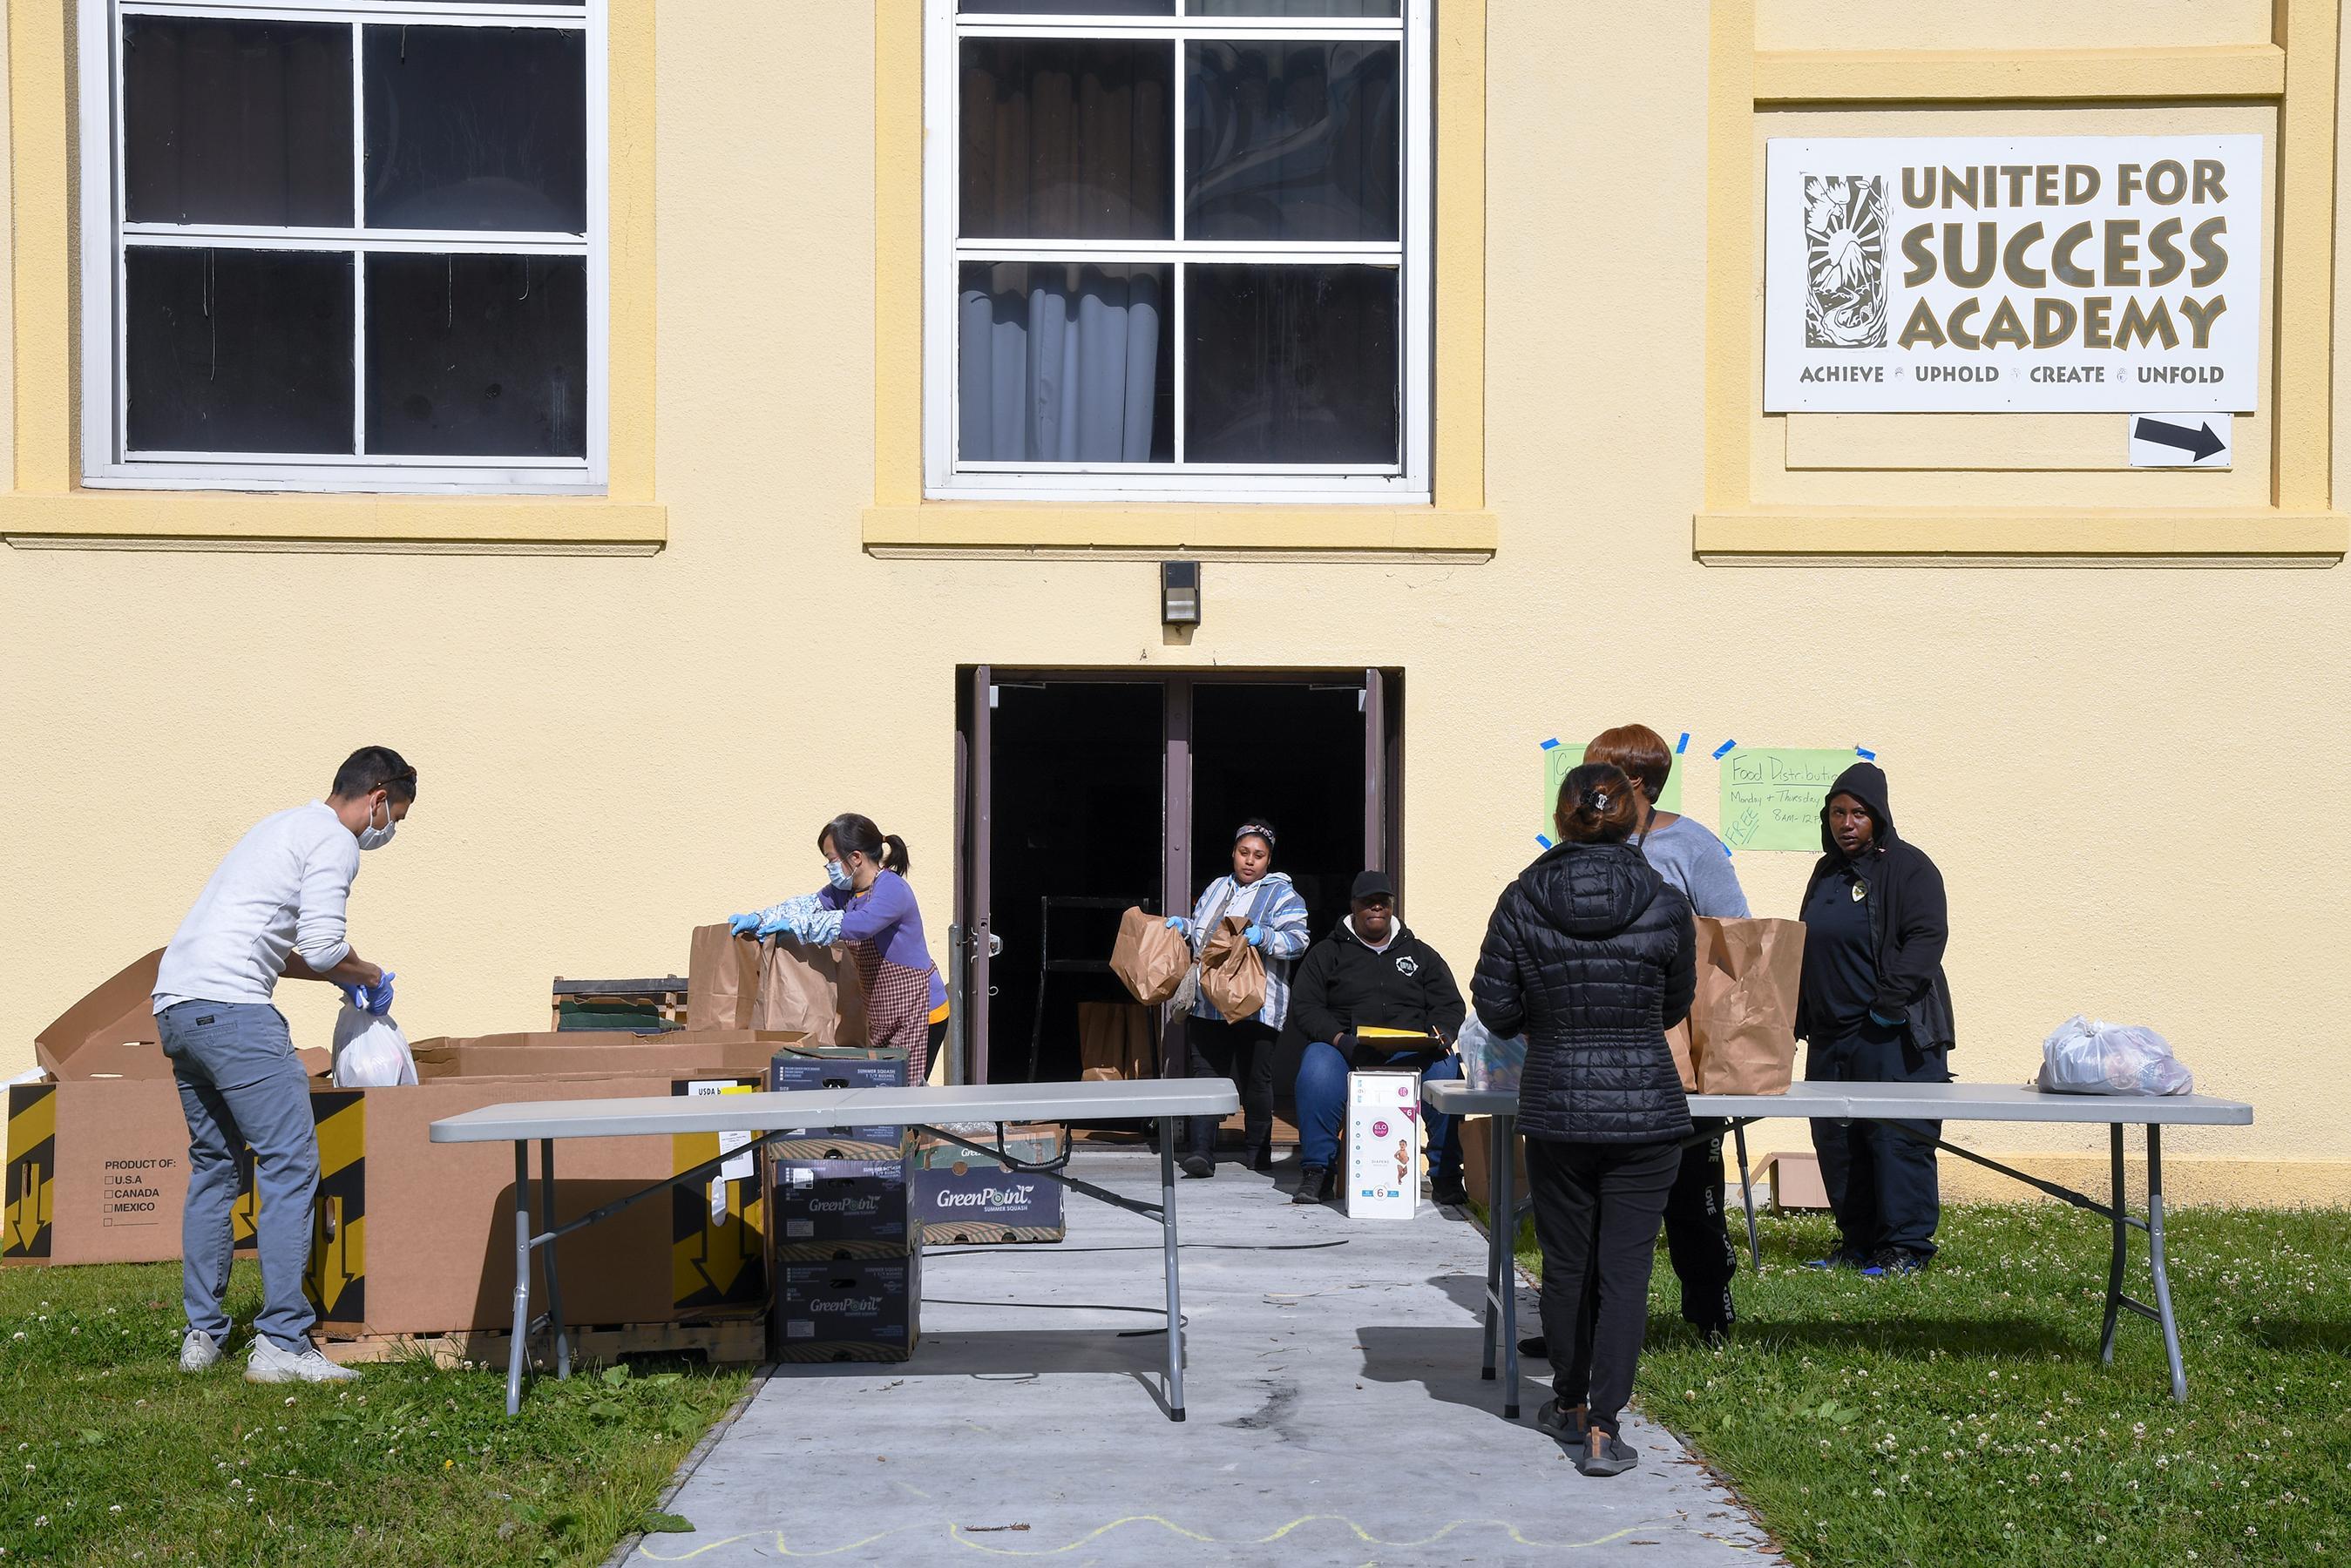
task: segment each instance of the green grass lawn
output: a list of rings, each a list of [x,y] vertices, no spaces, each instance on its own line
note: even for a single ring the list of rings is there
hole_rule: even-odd
[[[1678,1321],[1678,1289],[1660,1249],[1636,1398],[1645,1412],[1682,1434],[1755,1508],[1799,1564],[2039,1565],[2321,1564],[2351,1559],[2351,1213],[2188,1210],[2168,1220],[2171,1276],[2189,1384],[2189,1404],[2172,1402],[2158,1327],[2126,1314],[2111,1368],[2097,1362],[2107,1231],[2095,1217],[2046,1204],[1947,1208],[1937,1265],[1918,1277],[1876,1280],[1802,1267],[1828,1250],[1834,1231],[1824,1219],[1765,1219],[1763,1275],[1743,1271],[1736,1288],[1741,1323],[1727,1348],[1708,1350]],[[2125,1288],[2151,1297],[2141,1249]]]
[[[518,1418],[505,1417],[502,1373],[437,1370],[421,1360],[366,1368],[361,1382],[336,1386],[262,1387],[242,1382],[243,1336],[221,1366],[193,1377],[177,1372],[180,1269],[174,1265],[0,1269],[0,1563],[337,1565],[598,1564],[622,1533],[643,1523],[677,1463],[747,1385],[745,1371],[643,1364],[533,1385]],[[241,1324],[259,1306],[257,1267],[237,1264],[229,1307]]]

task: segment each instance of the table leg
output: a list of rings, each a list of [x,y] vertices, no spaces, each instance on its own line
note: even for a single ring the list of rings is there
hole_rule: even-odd
[[[2160,1124],[2147,1125],[2148,1186],[2148,1231],[2156,1302],[2170,1372],[2172,1394],[2176,1402],[2186,1403],[2187,1386],[2168,1284],[2164,1230]]]
[[[1493,1189],[1497,1201],[1499,1264],[1498,1299],[1505,1386],[1503,1412],[1508,1420],[1519,1417],[1520,1376],[1516,1306],[1515,1241],[1517,1228],[1517,1196],[1514,1189],[1515,1116],[1499,1115],[1494,1117],[1497,1157]]]
[[[1497,1346],[1501,1295],[1505,1285],[1508,1253],[1504,1238],[1512,1218],[1501,1205],[1506,1195],[1501,1173],[1508,1166],[1506,1147],[1499,1138],[1499,1118],[1489,1118],[1488,1190],[1489,1208],[1488,1226],[1489,1241],[1482,1318],[1483,1336],[1482,1380],[1493,1381],[1497,1375]]]
[[[1750,1249],[1750,1262],[1753,1271],[1761,1276],[1760,1238],[1753,1190],[1743,1125],[1734,1125],[1733,1131],[1741,1182],[1742,1199]]]
[[[570,1368],[568,1336],[565,1325],[558,1270],[557,1243],[549,1241],[544,1249],[543,1260],[558,1379],[568,1380]],[[555,1200],[554,1141],[548,1138],[540,1142],[541,1222],[544,1231],[551,1232],[556,1227]]]
[[[528,1164],[528,1142],[518,1138],[515,1145],[515,1229],[516,1245],[513,1318],[507,1379],[507,1412],[510,1417],[518,1414],[524,1363],[528,1355],[531,1228]]]
[[[1182,1379],[1184,1352],[1178,1265],[1178,1241],[1175,1163],[1177,1121],[1170,1116],[1160,1120],[1160,1158],[1162,1180],[1162,1222],[1167,1325],[1169,1415],[1172,1421],[1182,1422],[1186,1419]]]
[[[2126,1206],[2125,1127],[2117,1122],[2110,1126],[2110,1219],[2112,1231],[2110,1262],[2100,1349],[2101,1362],[2111,1366],[2124,1293],[2128,1227]]]

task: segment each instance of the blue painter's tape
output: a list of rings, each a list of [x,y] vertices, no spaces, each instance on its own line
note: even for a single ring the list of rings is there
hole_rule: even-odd
[[[1727,740],[1712,753],[1712,756],[1718,761],[1736,747],[1737,743],[1735,740]]]
[[[1675,750],[1677,755],[1684,754],[1690,738],[1688,732],[1680,732]]]
[[[1855,753],[1860,757],[1865,760],[1875,761],[1876,754],[1874,751],[1857,745],[1855,749]]]
[[[1723,846],[1726,857],[1733,857],[1734,853],[1727,844]]]
[[[1560,742],[1555,738],[1551,738],[1540,742],[1540,749],[1546,751],[1555,749],[1560,745]]]
[[[1534,836],[1537,843],[1546,850],[1554,847],[1553,841],[1539,834]]]

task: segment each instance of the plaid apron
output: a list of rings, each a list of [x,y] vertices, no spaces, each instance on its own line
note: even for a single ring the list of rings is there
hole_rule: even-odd
[[[886,961],[877,943],[858,941],[850,947],[864,988],[868,1044],[876,1047],[902,1047],[907,1052],[909,1085],[919,1085],[927,1082],[927,1059],[932,968],[918,970]]]

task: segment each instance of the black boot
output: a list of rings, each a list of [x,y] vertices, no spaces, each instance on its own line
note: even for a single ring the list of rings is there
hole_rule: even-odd
[[[1308,1166],[1304,1168],[1300,1185],[1291,1200],[1294,1206],[1318,1205],[1328,1201],[1333,1190],[1332,1173],[1324,1167]]]

